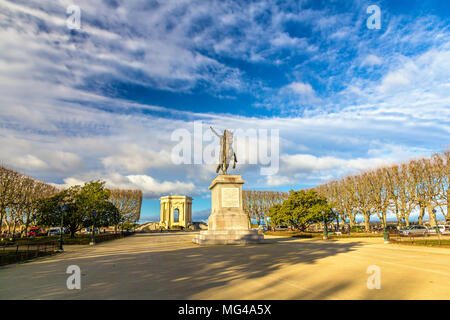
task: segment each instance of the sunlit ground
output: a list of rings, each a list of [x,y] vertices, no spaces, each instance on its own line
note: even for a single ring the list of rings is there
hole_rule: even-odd
[[[31,262],[0,267],[0,299],[7,299],[450,299],[450,248],[414,247],[384,244],[382,238],[334,240],[299,239],[283,237],[266,237],[265,244],[242,246],[199,246],[190,242],[195,233],[173,233],[169,234],[139,234],[123,239],[102,243],[94,247],[84,246],[67,246],[65,253],[39,259]],[[79,265],[81,272],[81,290],[68,290],[66,284],[69,275],[65,272],[69,265]],[[368,268],[372,264],[381,268],[381,289],[367,289]]]

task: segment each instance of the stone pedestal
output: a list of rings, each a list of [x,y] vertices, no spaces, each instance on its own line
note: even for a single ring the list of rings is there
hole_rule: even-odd
[[[208,231],[202,231],[194,237],[193,242],[199,244],[236,244],[257,243],[263,241],[263,235],[259,235],[256,230],[250,230],[247,216],[243,210],[242,195],[242,186],[245,182],[240,175],[218,175],[213,181],[209,188],[211,191],[211,214],[208,220]]]

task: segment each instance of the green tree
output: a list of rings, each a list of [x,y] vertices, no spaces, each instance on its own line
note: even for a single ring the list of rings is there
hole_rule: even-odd
[[[288,199],[279,204],[274,205],[269,211],[269,215],[273,224],[278,224],[291,225],[303,231],[311,224],[322,222],[324,218],[328,221],[335,219],[335,215],[332,210],[326,199],[313,190],[308,190],[292,191],[291,189]]]
[[[116,225],[122,222],[123,218],[118,208],[112,203],[108,201],[102,200],[97,203],[96,208],[96,214],[94,218],[92,214],[88,214],[84,224],[85,227],[89,227],[95,225],[96,228],[101,227],[107,227],[112,225]]]
[[[61,223],[61,215],[63,215],[63,227],[68,229],[73,238],[76,232],[80,230],[84,227],[91,227],[94,223],[96,227],[115,225],[121,222],[121,216],[119,210],[109,201],[110,191],[104,188],[105,183],[100,181],[92,181],[87,183],[82,187],[77,185],[62,191],[51,197],[38,200],[36,219],[38,225],[53,226],[59,226]]]
[[[83,186],[78,193],[75,194],[74,199],[77,204],[78,210],[82,212],[86,216],[92,216],[94,212],[99,212],[104,206],[104,202],[107,201],[110,195],[110,191],[107,189],[105,189],[105,181],[90,181]]]
[[[79,205],[76,201],[75,198],[81,187],[79,186],[74,186],[62,191],[51,197],[38,200],[37,208],[37,212],[35,217],[37,225],[50,226],[60,226],[61,222],[61,214],[63,217],[63,227],[68,229],[72,237],[74,237],[76,232],[83,228],[87,219],[86,215],[80,210]]]

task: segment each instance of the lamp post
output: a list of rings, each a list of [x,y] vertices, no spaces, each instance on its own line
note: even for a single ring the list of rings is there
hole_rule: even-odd
[[[60,237],[59,246],[59,250],[61,251],[65,250],[63,248],[63,220],[64,214],[67,209],[67,206],[65,205],[64,204],[61,208],[61,213],[60,230]]]
[[[93,212],[92,215],[93,215],[93,219],[92,234],[90,245],[95,245],[95,218],[97,213],[95,212]]]
[[[441,245],[441,236],[439,228],[438,223],[436,212],[437,212],[434,208],[432,211],[434,215],[435,225],[436,231],[439,241],[439,245]]]
[[[327,225],[325,217],[325,213],[324,211],[320,212],[322,213],[323,221],[323,240],[327,240],[328,238]]]

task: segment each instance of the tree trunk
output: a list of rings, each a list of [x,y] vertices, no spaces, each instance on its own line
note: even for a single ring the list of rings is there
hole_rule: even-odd
[[[383,228],[386,228],[387,226],[386,215],[387,217],[386,211],[384,211],[383,213],[382,211],[383,223]]]
[[[269,228],[268,227],[268,223],[267,216],[265,216],[264,219],[265,223],[265,227]]]
[[[2,208],[0,212],[0,233],[2,233],[3,222],[3,218],[5,214],[5,210]]]
[[[350,214],[349,217],[349,222],[351,229],[356,223],[355,215]]]
[[[30,220],[29,222],[30,218],[30,214],[28,213],[27,213],[25,225],[25,235],[26,237],[28,231]]]
[[[449,221],[450,219],[450,212],[447,211],[447,215],[446,215],[442,206],[440,206],[440,208],[441,212],[444,217],[444,221],[447,225],[447,221]]]
[[[437,225],[437,217],[433,210],[432,206],[429,203],[427,206],[428,216],[429,214],[430,225],[433,226]]]
[[[425,207],[421,205],[420,206],[420,213],[418,221],[419,225],[423,225],[423,218],[425,214]]]
[[[406,227],[409,227],[410,226],[409,219],[409,215],[405,216],[405,221]]]
[[[397,205],[395,207],[395,214],[397,218],[398,222],[397,224],[400,229],[403,225],[402,220],[402,218],[404,214],[403,210],[401,210],[401,213],[399,217],[399,211]]]
[[[363,216],[364,216],[364,220],[365,230],[366,232],[370,232],[370,214],[368,213],[364,213]]]
[[[76,227],[71,226],[70,228],[69,226],[70,234],[70,238],[75,238],[75,234],[77,230]]]

